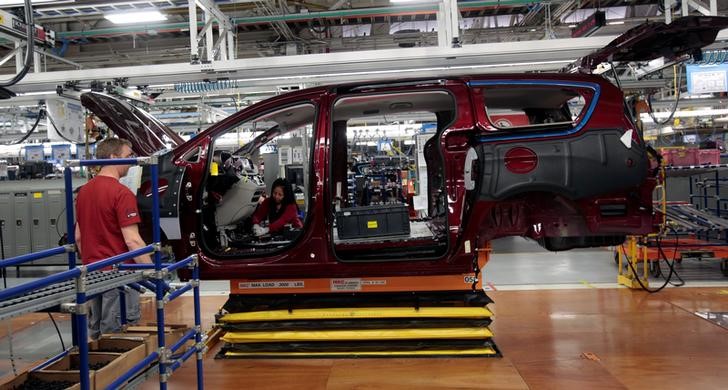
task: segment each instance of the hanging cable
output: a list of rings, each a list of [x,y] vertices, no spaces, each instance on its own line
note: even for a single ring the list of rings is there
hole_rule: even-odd
[[[31,0],[24,0],[25,7],[24,8],[25,12],[26,34],[26,54],[23,68],[12,79],[5,81],[0,81],[0,87],[8,87],[14,85],[25,77],[29,70],[33,59],[34,49],[34,31],[35,27],[33,17],[33,13],[31,4]]]
[[[665,120],[661,122],[654,116],[654,112],[652,107],[651,94],[647,95],[648,114],[656,125],[660,126],[668,123],[673,117],[677,110],[680,97],[682,78],[682,66],[674,65],[674,72],[676,67],[678,76],[674,82],[675,86],[675,100],[669,116]]]
[[[656,241],[659,256],[658,263],[659,268],[659,260],[664,260],[669,267],[670,271],[667,277],[665,277],[665,282],[659,287],[655,289],[651,289],[643,284],[641,279],[637,276],[637,272],[629,259],[627,259],[627,263],[641,288],[649,293],[656,293],[662,290],[669,284],[678,287],[684,285],[685,283],[674,268],[674,264],[676,259],[678,244],[679,242],[677,233],[671,226],[670,228],[675,235],[674,249],[672,262],[669,261],[662,248],[661,243],[661,236],[657,236]],[[672,278],[674,274],[680,281],[680,283],[672,283]],[[621,247],[626,259],[626,251],[622,243]]]
[[[62,351],[64,351],[66,350],[65,346],[61,333],[57,324],[51,312],[48,312],[48,314],[56,330],[62,347]]]
[[[10,143],[6,143],[3,145],[16,145],[22,143],[30,137],[34,132],[37,128],[40,122],[40,121],[45,113],[45,109],[41,108],[38,113],[37,118],[31,129],[21,138],[19,140],[8,142]]]
[[[666,262],[670,268],[671,274],[678,278],[679,283],[673,283],[669,274],[666,281],[672,285],[677,287],[681,286],[685,284],[685,282],[680,276],[673,268],[676,262],[679,243],[679,237],[677,232],[674,228],[670,227],[669,228],[673,233],[675,238],[675,242],[673,250],[672,262]],[[662,248],[663,247],[658,247],[659,250],[663,258],[667,258]]]

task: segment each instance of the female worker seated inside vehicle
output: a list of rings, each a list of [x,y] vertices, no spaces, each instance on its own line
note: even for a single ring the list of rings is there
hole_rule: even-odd
[[[257,208],[252,217],[253,231],[256,236],[261,236],[267,234],[275,234],[283,231],[284,227],[289,224],[291,228],[298,229],[303,228],[303,224],[298,215],[298,211],[293,191],[292,186],[286,179],[279,178],[274,181],[272,187],[271,196],[265,199]],[[266,219],[268,224],[266,228],[263,224]]]

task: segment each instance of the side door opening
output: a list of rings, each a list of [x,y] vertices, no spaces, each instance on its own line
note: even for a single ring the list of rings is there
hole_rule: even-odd
[[[441,90],[346,96],[337,99],[333,106],[331,128],[331,178],[329,187],[333,225],[332,238],[335,254],[342,261],[364,261],[436,259],[447,251],[447,212],[443,161],[439,152],[439,136],[452,122],[455,115],[455,101],[448,92]]]
[[[202,185],[202,249],[217,258],[236,258],[259,257],[275,253],[291,247],[301,237],[306,225],[310,202],[310,178],[312,163],[313,128],[316,115],[316,106],[310,102],[274,109],[234,125],[213,140],[206,175]],[[262,207],[268,207],[274,183],[279,179],[285,179],[290,185],[296,219],[274,229],[274,218],[281,216],[260,211]]]

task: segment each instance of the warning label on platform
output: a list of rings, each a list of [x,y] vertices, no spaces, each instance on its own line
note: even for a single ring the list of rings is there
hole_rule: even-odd
[[[360,283],[363,285],[372,286],[383,286],[387,284],[387,281],[385,280],[364,280]]]
[[[362,284],[362,280],[358,278],[354,278],[350,279],[330,279],[330,287],[331,291],[361,291]]]
[[[280,288],[305,288],[305,281],[257,281],[255,282],[238,282],[238,289],[257,289]]]

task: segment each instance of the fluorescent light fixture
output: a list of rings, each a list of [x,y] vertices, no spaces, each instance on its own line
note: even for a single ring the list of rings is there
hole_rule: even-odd
[[[140,11],[116,13],[105,14],[104,17],[112,22],[116,24],[128,24],[148,22],[167,20],[167,16],[154,9],[153,11]]]
[[[58,93],[55,91],[36,91],[38,92],[33,92],[17,93],[17,96],[27,96],[46,95],[54,95]]]
[[[612,21],[607,23],[607,25],[622,25],[626,23],[622,20],[623,21]]]
[[[722,116],[728,115],[728,109],[700,109],[698,110],[690,110],[678,111],[674,114],[673,118],[686,118]],[[644,123],[650,124],[654,122],[648,113],[641,113],[640,117]],[[653,114],[658,120],[667,118],[669,116],[669,112],[657,112]],[[723,122],[722,119],[724,118],[715,118],[714,121],[719,122]]]
[[[0,7],[9,6],[21,6],[25,4],[23,0],[0,0]],[[76,0],[65,0],[61,1],[55,0],[31,0],[31,4],[39,4],[52,2],[59,3],[71,3],[75,1]]]
[[[728,109],[702,109],[700,110],[687,110],[679,111],[675,112],[674,117],[677,118],[702,117],[719,116],[728,115]],[[668,112],[655,112],[654,114],[655,118],[660,119],[666,118],[671,114]],[[643,113],[639,115],[643,121],[647,123],[653,123],[648,113]]]

